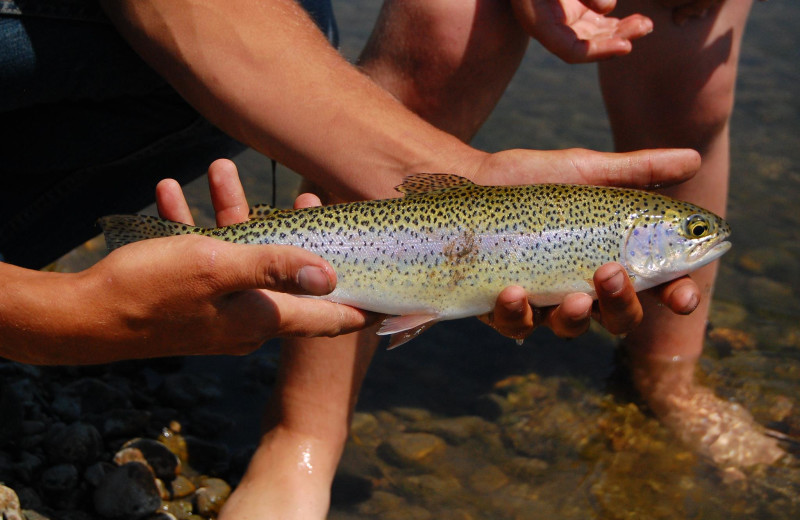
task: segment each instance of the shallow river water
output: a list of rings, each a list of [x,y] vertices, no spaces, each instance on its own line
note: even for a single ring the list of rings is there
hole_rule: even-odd
[[[377,354],[364,385],[344,459],[334,489],[331,519],[466,519],[797,518],[800,513],[800,464],[786,463],[750,471],[745,479],[729,478],[684,448],[639,404],[617,355],[614,339],[597,330],[570,342],[539,330],[521,348],[473,319],[438,325],[404,348]],[[711,320],[712,330],[697,376],[721,397],[743,404],[763,424],[800,438],[800,156],[800,31],[800,4],[793,0],[757,1],[745,36],[732,130],[732,180],[728,212],[734,247],[723,257]],[[547,149],[575,147],[609,150],[613,146],[596,83],[594,66],[566,66],[533,43],[508,92],[473,144],[487,150],[523,147]],[[269,380],[256,391],[240,387],[238,374],[259,366],[273,371],[277,344],[270,344],[248,359],[189,360],[186,369],[220,376],[225,390],[215,406],[238,422],[222,439],[233,447],[256,441],[259,408],[269,390]],[[342,33],[342,53],[356,56],[377,13],[378,1],[336,0],[335,5]],[[270,200],[267,160],[251,151],[238,157],[251,203]],[[278,204],[290,205],[298,177],[279,167]],[[201,214],[210,214],[202,181],[189,189]]]

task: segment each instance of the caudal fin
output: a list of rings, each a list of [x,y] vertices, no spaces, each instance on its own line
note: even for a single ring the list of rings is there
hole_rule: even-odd
[[[111,215],[100,219],[99,223],[103,230],[108,250],[111,251],[129,243],[152,238],[165,237],[184,234],[197,234],[202,233],[202,228],[187,225],[158,218],[159,217],[136,215]]]

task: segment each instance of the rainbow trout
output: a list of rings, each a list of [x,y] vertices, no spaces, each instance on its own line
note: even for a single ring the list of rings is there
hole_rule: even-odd
[[[279,210],[259,205],[248,222],[208,230],[147,216],[117,215],[100,219],[109,249],[142,239],[183,234],[199,234],[234,242],[253,244],[285,244],[303,247],[326,259],[336,271],[338,280],[335,290],[323,298],[391,316],[383,322],[379,335],[394,335],[390,346],[396,346],[416,336],[436,322],[484,314],[491,310],[500,291],[511,284],[525,287],[534,306],[556,305],[570,292],[585,292],[596,297],[592,282],[593,272],[603,264],[615,260],[626,268],[638,291],[672,280],[717,259],[729,249],[729,226],[722,218],[694,205],[649,192],[609,187],[548,184],[512,186],[482,186],[452,174],[419,174],[408,177],[397,189],[404,197],[292,210]]]

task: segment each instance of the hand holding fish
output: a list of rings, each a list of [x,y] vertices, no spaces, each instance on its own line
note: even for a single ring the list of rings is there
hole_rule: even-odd
[[[589,323],[592,296],[600,298],[600,319],[614,332],[625,332],[642,318],[634,290],[643,290],[677,278],[717,258],[728,249],[728,226],[723,220],[701,208],[647,192],[592,186],[552,184],[483,187],[455,174],[422,174],[410,176],[397,188],[405,197],[284,211],[260,205],[250,221],[243,218],[244,197],[232,164],[226,161],[216,161],[210,171],[225,167],[236,186],[227,202],[214,201],[216,209],[237,208],[232,225],[207,229],[152,217],[116,215],[101,219],[108,247],[112,250],[143,239],[192,234],[238,243],[298,245],[329,260],[341,277],[339,288],[323,298],[392,316],[384,320],[378,335],[392,335],[391,347],[408,341],[439,321],[485,314],[498,304],[498,290],[507,287],[500,299],[499,327],[492,312],[488,322],[518,339],[539,323],[547,323],[560,335],[571,336],[583,332]],[[534,306],[558,306],[545,314],[546,320],[533,320],[534,312],[525,307],[525,298]],[[687,295],[673,287],[669,299],[696,306],[697,299]],[[601,266],[618,261],[637,281],[632,285],[620,265]],[[518,283],[524,288],[507,288]]]
[[[201,237],[182,236],[137,243],[115,252],[81,273],[56,273],[33,271],[0,262],[0,274],[7,297],[0,302],[0,356],[32,364],[93,364],[127,359],[182,355],[221,354],[247,354],[272,337],[336,335],[361,329],[375,320],[373,315],[351,307],[322,300],[299,298],[292,294],[324,295],[334,289],[337,277],[329,264],[314,254],[299,248],[279,246],[250,247]],[[159,206],[164,217],[192,221],[177,184],[164,183],[158,190]],[[233,222],[238,210],[225,202],[231,200],[225,181],[211,187],[220,223]]]

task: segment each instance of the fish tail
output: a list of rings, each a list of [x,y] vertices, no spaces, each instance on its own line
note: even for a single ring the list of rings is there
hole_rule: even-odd
[[[137,215],[112,215],[100,218],[99,223],[103,230],[108,250],[111,251],[129,243],[153,238],[166,237],[185,234],[201,234],[205,231],[201,228],[162,219],[157,217]]]

